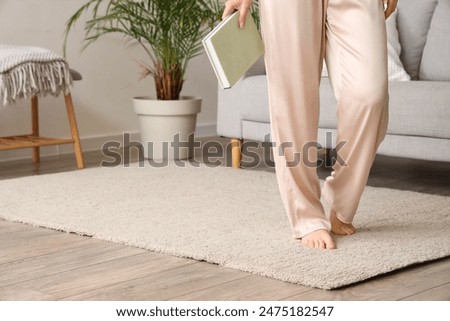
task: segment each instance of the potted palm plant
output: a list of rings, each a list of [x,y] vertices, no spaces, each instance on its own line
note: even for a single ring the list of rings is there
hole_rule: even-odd
[[[85,48],[104,35],[115,33],[121,34],[131,44],[140,46],[148,56],[148,62],[141,64],[142,76],[151,76],[155,79],[156,97],[145,96],[133,98],[134,111],[138,114],[141,131],[141,139],[146,157],[156,159],[170,158],[185,159],[192,156],[192,148],[181,148],[176,151],[171,144],[175,139],[182,142],[185,147],[188,141],[192,146],[197,114],[201,111],[201,98],[180,95],[188,61],[202,52],[201,40],[221,18],[223,7],[220,0],[89,0],[70,17],[66,25],[64,48],[67,43],[68,36],[78,20],[85,14],[90,15],[85,24]]]

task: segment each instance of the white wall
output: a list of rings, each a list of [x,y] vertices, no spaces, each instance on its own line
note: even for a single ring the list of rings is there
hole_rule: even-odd
[[[150,77],[139,81],[138,69],[136,61],[147,59],[138,48],[128,49],[121,38],[117,36],[109,36],[92,45],[82,53],[80,52],[83,33],[83,25],[81,20],[69,38],[68,57],[70,66],[80,72],[84,78],[81,82],[77,82],[72,92],[78,124],[84,150],[98,150],[105,141],[120,137],[123,132],[139,133],[137,117],[132,110],[131,101],[133,96],[154,95],[154,83]],[[47,48],[62,53],[63,33],[66,20],[87,0],[0,0],[0,43],[7,44],[33,45]],[[214,135],[217,111],[217,81],[204,53],[190,62],[182,94],[204,97],[202,111],[198,116],[197,136]],[[42,99],[40,106],[41,136],[69,137],[70,134],[62,98],[51,98]],[[12,106],[0,107],[0,136],[30,133],[30,110],[28,101],[23,100]],[[31,156],[31,150],[0,151],[0,161]],[[47,155],[68,152],[72,150],[69,146],[43,148],[42,154]]]

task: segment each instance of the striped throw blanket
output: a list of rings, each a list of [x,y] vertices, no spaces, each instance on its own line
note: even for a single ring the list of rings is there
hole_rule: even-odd
[[[27,98],[33,96],[45,96],[48,94],[58,96],[61,92],[68,93],[72,84],[72,80],[67,62],[63,57],[49,50],[37,47],[4,45],[0,45],[0,99],[4,105],[10,104],[19,98]]]

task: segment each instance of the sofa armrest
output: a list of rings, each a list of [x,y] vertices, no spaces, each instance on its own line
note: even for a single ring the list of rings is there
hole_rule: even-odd
[[[264,58],[264,56],[263,56],[261,57],[260,57],[246,73],[244,76],[244,78],[245,78],[258,75],[265,75],[266,73]]]

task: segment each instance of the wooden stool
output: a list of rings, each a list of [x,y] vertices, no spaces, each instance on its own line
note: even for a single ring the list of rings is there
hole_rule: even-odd
[[[45,146],[65,144],[73,144],[78,169],[81,169],[85,167],[76,120],[71,93],[64,95],[65,102],[71,133],[72,139],[51,138],[39,136],[39,124],[38,101],[38,97],[34,95],[31,99],[32,130],[32,134],[4,137],[0,137],[0,151],[27,148],[33,148],[32,157],[33,163],[40,163],[40,147]],[[81,80],[81,75],[71,69],[71,73],[74,80]]]

